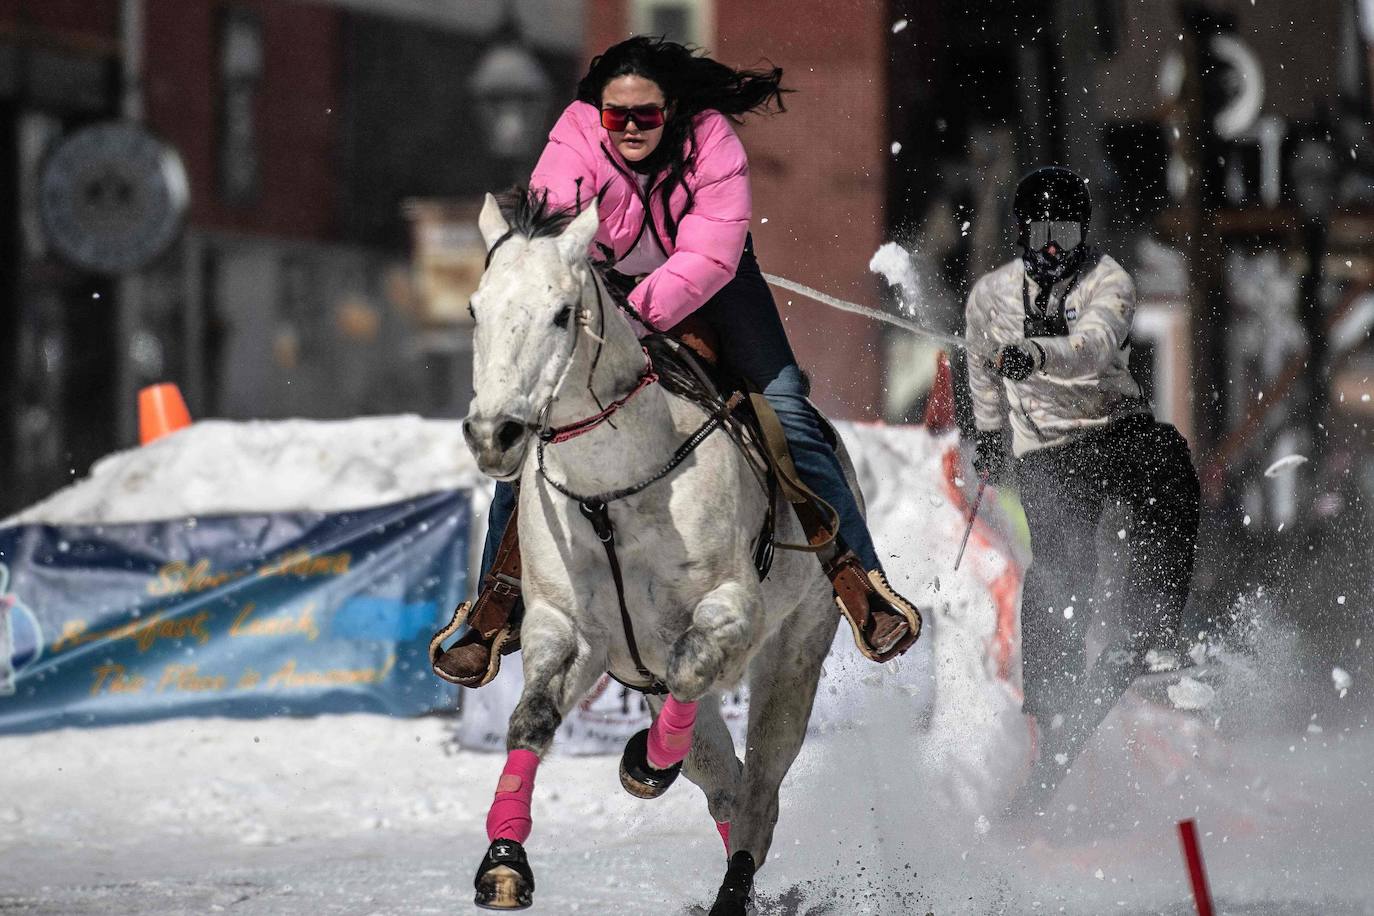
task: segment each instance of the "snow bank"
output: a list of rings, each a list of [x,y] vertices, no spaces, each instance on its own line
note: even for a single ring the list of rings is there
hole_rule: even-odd
[[[329,421],[296,420],[247,422],[203,421],[140,448],[115,453],[99,461],[88,476],[0,524],[88,524],[135,522],[204,515],[313,510],[327,512],[381,505],[439,490],[488,487],[490,483],[476,468],[456,422],[401,416]]]

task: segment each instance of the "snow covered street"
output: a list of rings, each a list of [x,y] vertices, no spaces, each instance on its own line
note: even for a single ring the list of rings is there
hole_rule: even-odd
[[[999,825],[939,801],[941,777],[914,766],[923,737],[880,717],[809,741],[787,783],[774,851],[760,877],[761,913],[1074,914],[1191,914],[1174,824],[1179,817],[1196,817],[1220,914],[1342,915],[1374,913],[1369,824],[1374,815],[1368,763],[1374,744],[1367,729],[1224,742],[1209,727],[1178,728],[1183,716],[1133,699],[1107,726],[1143,725],[1134,761],[1091,752],[1061,798],[1076,809],[1045,825]],[[384,913],[471,912],[471,874],[484,848],[483,817],[502,759],[456,748],[451,718],[407,720],[361,715],[251,721],[178,719],[149,724],[0,738],[0,911],[27,913]],[[530,850],[538,884],[535,913],[676,914],[709,900],[723,870],[720,846],[698,790],[685,782],[658,802],[638,802],[619,789],[614,758],[553,756],[539,773]],[[862,786],[842,776],[857,747],[872,750],[872,777]],[[1167,740],[1155,729],[1162,715],[1176,726]]]
[[[997,590],[1009,569],[993,527],[977,529],[965,567],[953,574],[948,551],[963,529],[953,437],[900,428],[847,426],[880,540],[893,551],[893,583],[922,597],[932,632],[907,659],[878,668],[856,657],[843,633],[812,718],[814,731],[785,783],[775,844],[758,883],[763,916],[826,914],[1187,916],[1193,912],[1175,824],[1195,817],[1220,914],[1258,916],[1374,915],[1374,802],[1369,763],[1374,750],[1364,678],[1330,666],[1353,663],[1326,644],[1303,646],[1265,603],[1238,601],[1230,638],[1210,644],[1206,667],[1138,686],[1114,712],[1059,794],[1056,814],[1028,823],[999,824],[995,812],[1026,770],[1026,730],[1004,670],[1016,671],[1014,648],[1003,644]],[[391,914],[472,912],[472,875],[486,845],[484,817],[504,758],[474,748],[497,745],[512,694],[494,685],[469,696],[471,720],[347,715],[249,720],[176,718],[151,723],[0,736],[0,913],[116,913]],[[541,767],[534,795],[535,829],[527,846],[536,875],[535,913],[680,914],[711,901],[724,869],[720,843],[699,791],[684,780],[660,801],[638,802],[620,789],[614,756],[567,756],[570,740]],[[156,501],[140,489],[145,461],[205,469],[200,454],[236,461],[267,455],[255,479],[331,481],[289,499],[340,507],[394,498],[472,478],[453,426],[402,420],[236,427],[208,424],[102,464],[92,483],[65,490],[35,514],[90,521],[139,516]],[[181,513],[277,508],[286,497],[247,487],[177,487]],[[357,461],[331,442],[359,442]],[[225,507],[224,493],[257,502]],[[474,513],[483,516],[485,491],[478,489]],[[391,460],[387,441],[412,461]]]

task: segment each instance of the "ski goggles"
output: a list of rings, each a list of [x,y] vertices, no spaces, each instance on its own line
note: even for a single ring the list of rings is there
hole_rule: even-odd
[[[665,120],[665,110],[663,106],[643,105],[642,106],[626,107],[614,106],[601,109],[601,125],[609,131],[616,132],[624,131],[632,120],[640,130],[650,130],[664,126]]]
[[[1076,221],[1032,221],[1026,224],[1026,247],[1031,250],[1042,250],[1052,242],[1062,249],[1071,249],[1083,241],[1084,235],[1083,224]]]

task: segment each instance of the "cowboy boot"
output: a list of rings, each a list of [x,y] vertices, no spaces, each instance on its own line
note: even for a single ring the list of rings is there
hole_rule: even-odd
[[[854,553],[846,549],[824,564],[826,574],[830,578],[840,612],[849,623],[860,651],[871,660],[882,663],[903,654],[919,638],[923,620],[916,607],[892,589],[881,570],[865,571]]]
[[[858,648],[867,657],[881,664],[906,652],[920,635],[923,619],[915,606],[892,589],[881,570],[865,571],[856,555],[844,545],[836,530],[838,518],[827,505],[829,519],[818,509],[817,499],[813,502],[796,503],[794,507],[811,549],[818,551],[826,575],[830,579],[838,608],[851,627]]]
[[[455,611],[451,622],[438,632],[430,642],[430,659],[433,670],[441,679],[469,688],[481,687],[490,682],[500,671],[500,657],[520,650],[519,621],[513,618],[520,603],[520,581],[521,567],[517,528],[518,510],[510,516],[491,567],[483,579],[476,602],[463,602]],[[445,651],[440,644],[465,624],[470,628],[455,644]]]

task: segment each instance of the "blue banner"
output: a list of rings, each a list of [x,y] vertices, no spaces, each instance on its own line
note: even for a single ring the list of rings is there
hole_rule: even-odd
[[[467,492],[441,492],[386,506],[341,513],[274,513],[93,526],[29,525],[0,529],[0,733],[132,721],[178,715],[262,716],[352,711],[418,714],[453,703],[453,690],[430,672],[426,651],[429,638],[465,594],[470,512]]]

